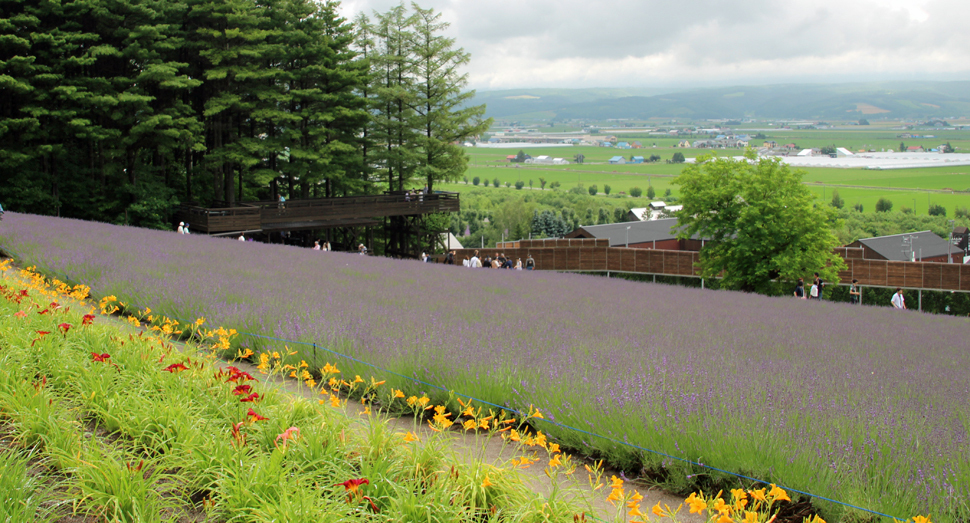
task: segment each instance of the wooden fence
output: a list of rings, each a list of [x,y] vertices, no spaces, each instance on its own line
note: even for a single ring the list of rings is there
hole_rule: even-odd
[[[619,272],[677,276],[699,277],[696,265],[699,260],[699,252],[615,247],[610,247],[607,239],[553,239],[549,240],[528,240],[500,243],[494,248],[456,250],[457,263],[467,256],[469,260],[477,249],[483,257],[503,253],[514,260],[521,259],[524,265],[530,254],[535,261],[537,270],[588,272]],[[834,251],[845,260],[847,268],[839,274],[841,281],[848,284],[855,277],[861,285],[894,288],[945,290],[970,292],[970,265],[921,262],[903,262],[862,259],[862,250],[840,247]]]

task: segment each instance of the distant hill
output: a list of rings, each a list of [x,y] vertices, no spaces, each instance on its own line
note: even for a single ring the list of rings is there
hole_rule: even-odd
[[[666,92],[661,89],[524,89],[479,92],[473,103],[486,103],[488,116],[504,119],[543,119],[547,120],[633,118],[669,117],[691,119],[740,118],[776,118],[809,120],[875,118],[941,118],[970,115],[970,82],[906,82],[839,84],[804,84],[730,87]]]

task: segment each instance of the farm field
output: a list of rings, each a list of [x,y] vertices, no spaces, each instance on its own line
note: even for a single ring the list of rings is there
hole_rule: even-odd
[[[465,175],[470,183],[476,176],[491,183],[496,177],[501,184],[532,181],[534,188],[539,188],[539,177],[545,178],[549,183],[559,181],[564,191],[581,184],[586,187],[595,184],[602,194],[604,185],[611,185],[611,194],[628,193],[630,188],[639,187],[644,190],[651,183],[659,196],[670,188],[674,197],[679,196],[677,187],[670,183],[682,171],[683,165],[659,163],[611,165],[605,162],[614,155],[621,154],[628,157],[632,154],[648,155],[656,153],[666,158],[679,151],[691,158],[711,151],[692,149],[651,149],[616,151],[612,149],[582,146],[570,148],[529,149],[528,154],[535,156],[542,154],[569,159],[579,152],[587,156],[584,164],[537,166],[521,164],[509,164],[504,160],[505,156],[517,152],[508,149],[484,150],[467,149],[470,155],[470,165]],[[823,203],[831,201],[832,189],[837,190],[848,205],[862,204],[865,212],[874,212],[876,202],[881,198],[888,198],[896,208],[904,207],[913,208],[917,214],[925,214],[931,205],[941,205],[947,209],[948,216],[953,216],[957,208],[970,207],[970,167],[948,167],[878,170],[807,167],[803,179]],[[453,184],[441,184],[439,189],[460,192],[466,185],[463,181]],[[721,156],[735,156],[742,152],[735,150],[714,151]]]
[[[728,484],[731,476],[673,458],[683,458],[842,502],[902,518],[929,511],[939,521],[954,521],[970,515],[970,464],[963,458],[970,449],[963,369],[970,368],[970,355],[963,351],[966,320],[904,312],[646,284],[564,274],[483,271],[145,230],[63,219],[7,213],[0,229],[0,248],[45,271],[90,285],[97,296],[115,295],[123,301],[176,318],[206,317],[211,323],[288,340],[310,342],[388,369],[386,386],[416,395],[427,392],[434,403],[449,403],[448,396],[405,377],[412,377],[491,402],[527,410],[533,405],[547,415],[535,425],[564,447],[601,457],[628,472],[648,472],[687,489]],[[822,514],[833,520],[862,520],[863,511],[821,501]],[[345,361],[343,375],[375,375],[373,366]],[[253,350],[285,350],[282,342],[243,340]],[[303,353],[293,356],[317,364],[310,349],[284,342]]]

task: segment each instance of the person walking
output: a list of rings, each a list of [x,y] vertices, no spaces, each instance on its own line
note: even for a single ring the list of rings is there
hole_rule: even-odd
[[[849,289],[850,299],[851,304],[857,304],[861,303],[861,290],[858,284],[858,279],[853,279]]]
[[[183,234],[187,235],[190,234],[189,229],[189,224],[186,223],[184,226],[183,230]]]
[[[815,284],[818,288],[818,292],[817,297],[818,300],[822,300],[824,295],[824,289],[825,283],[820,277],[818,272],[814,273],[815,280]]]
[[[896,292],[891,299],[891,303],[894,308],[903,310],[907,309],[903,295],[903,290],[897,287]]]
[[[0,220],[2,220],[2,216],[4,215],[4,211],[2,207],[2,205],[0,205]]]

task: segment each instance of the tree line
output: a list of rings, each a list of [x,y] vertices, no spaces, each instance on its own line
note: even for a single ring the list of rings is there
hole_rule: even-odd
[[[460,71],[470,56],[442,34],[447,26],[440,14],[413,4],[349,21],[338,13],[339,2],[303,0],[80,0],[55,2],[0,0],[0,201],[10,210],[165,228],[180,201],[208,205],[278,198],[332,197],[404,189],[410,184],[431,187],[441,181],[458,179],[467,161],[458,143],[487,129],[483,106],[470,106],[466,76]]]

